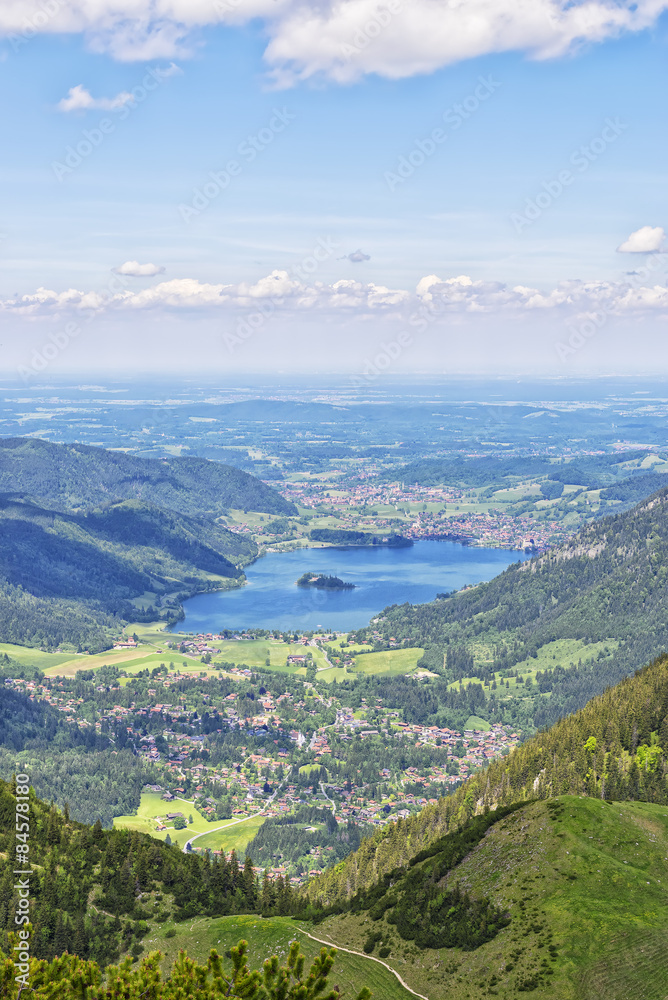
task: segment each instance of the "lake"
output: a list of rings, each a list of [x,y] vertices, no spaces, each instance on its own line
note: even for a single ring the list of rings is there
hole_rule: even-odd
[[[424,540],[405,548],[361,547],[324,548],[268,553],[245,568],[248,585],[236,590],[200,594],[184,602],[185,620],[177,623],[173,630],[189,632],[217,632],[222,629],[253,628],[311,630],[321,628],[346,631],[364,626],[386,606],[406,602],[421,603],[433,600],[438,593],[489,580],[514,562],[528,558],[522,552],[466,546],[456,542]],[[336,576],[355,585],[355,590],[328,591],[297,587],[296,580],[304,573],[311,571]]]

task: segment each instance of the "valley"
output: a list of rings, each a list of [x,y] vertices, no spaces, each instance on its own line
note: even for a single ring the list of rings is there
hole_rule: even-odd
[[[435,457],[415,447],[402,463],[381,443],[373,461],[354,444],[344,463],[332,453],[316,467],[291,465],[285,449],[248,448],[247,470],[165,447],[120,451],[10,438],[0,450],[0,569],[0,777],[27,772],[35,795],[56,805],[35,806],[39,868],[76,883],[70,862],[49,853],[56,842],[102,854],[86,898],[66,890],[60,910],[43,883],[34,912],[39,955],[50,959],[73,933],[77,953],[105,965],[128,954],[134,965],[158,947],[165,975],[183,947],[200,963],[212,946],[228,957],[242,933],[256,953],[286,955],[297,937],[310,959],[323,943],[340,946],[335,982],[350,997],[368,983],[377,997],[478,1000],[488,996],[622,1000],[663,1000],[668,981],[664,958],[668,838],[665,564],[668,463],[659,447],[530,448],[517,432],[511,455],[464,447]],[[284,401],[277,407],[276,434],[286,433],[285,417],[326,418],[330,436],[359,425],[348,406],[303,411]],[[0,917],[6,934],[12,887],[0,883]],[[5,851],[0,880],[10,877]]]

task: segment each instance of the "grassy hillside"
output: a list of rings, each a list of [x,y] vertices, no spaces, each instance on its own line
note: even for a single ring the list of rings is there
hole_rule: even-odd
[[[103,648],[106,630],[118,631],[121,622],[145,615],[150,619],[175,617],[179,598],[199,591],[232,585],[244,577],[237,564],[246,562],[258,552],[254,544],[204,518],[196,518],[161,509],[141,501],[122,501],[81,513],[57,512],[25,500],[18,501],[0,498],[0,635],[5,642],[52,647],[67,642],[83,647]]]
[[[49,505],[69,509],[84,508],[120,499],[145,500],[156,505],[190,515],[220,515],[230,508],[243,508],[275,514],[295,514],[296,508],[256,478],[236,468],[199,458],[147,459],[80,444],[59,445],[33,438],[7,438],[0,441],[0,493],[24,494],[47,501]]]
[[[566,793],[619,800],[644,800],[662,804],[668,802],[668,656],[663,657],[593,700],[579,712],[564,719],[470,777],[458,790],[411,818],[390,825],[364,841],[357,852],[307,885],[308,899],[326,905],[366,889],[428,847],[435,839],[461,826],[474,815],[499,806],[533,798],[548,798]]]
[[[215,919],[204,918],[180,924],[167,924],[148,933],[144,943],[147,950],[160,950],[164,956],[162,965],[165,970],[171,966],[182,948],[197,961],[203,962],[214,947],[223,955],[242,938],[248,941],[251,955],[251,966],[257,968],[263,956],[275,954],[283,961],[287,954],[290,942],[298,940],[308,963],[319,953],[321,945],[309,937],[309,932],[319,937],[319,930],[307,924],[280,917],[260,918],[251,914]],[[337,986],[344,1000],[352,1000],[365,984],[372,990],[373,1000],[410,1000],[411,994],[403,988],[395,976],[379,963],[362,956],[350,955],[343,951],[339,951],[331,978],[331,985]],[[164,934],[176,930],[175,936],[167,939]]]
[[[479,1000],[492,995],[515,1000],[527,992],[537,1000],[664,1000],[668,990],[668,807],[636,802],[614,803],[583,797],[563,796],[553,800],[528,804],[495,824],[475,849],[447,875],[444,886],[458,885],[473,896],[488,896],[511,917],[495,938],[470,952],[455,948],[417,949],[412,941],[402,939],[385,916],[374,921],[368,913],[329,917],[313,931],[318,937],[362,951],[370,932],[379,937],[373,954],[383,946],[391,948],[386,961],[399,971],[410,987],[433,1000]]]
[[[146,834],[127,830],[104,831],[99,823],[89,827],[73,821],[67,810],[62,814],[30,793],[28,819],[30,830],[28,859],[35,873],[30,884],[30,916],[33,927],[32,953],[39,958],[49,958],[66,951],[107,964],[132,947],[137,955],[150,923],[179,922],[205,916],[218,916],[263,911],[280,914],[291,911],[291,890],[280,878],[272,884],[272,900],[269,904],[266,888],[259,883],[248,859],[240,865],[237,860],[182,853],[180,848],[166,845]],[[16,794],[26,796],[26,787],[0,781],[0,948],[6,951],[18,898],[14,869],[26,863],[23,845],[15,830]]]
[[[582,456],[570,461],[533,457],[498,457],[435,459],[422,459],[386,472],[383,478],[427,487],[454,484],[465,487],[490,487],[491,483],[496,491],[500,484],[510,486],[517,482],[544,477],[546,483],[565,483],[593,489],[624,483],[624,488],[618,496],[616,492],[608,498],[636,502],[658,489],[650,484],[651,475],[637,476],[645,481],[633,490],[629,487],[647,454],[643,450],[593,456]],[[546,497],[552,491],[545,489]],[[553,495],[560,495],[556,489]],[[628,478],[634,472],[633,479]]]

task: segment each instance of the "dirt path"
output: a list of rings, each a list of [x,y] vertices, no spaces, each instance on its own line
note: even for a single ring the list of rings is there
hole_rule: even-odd
[[[332,947],[338,950],[370,960],[374,961],[383,966],[394,975],[403,987],[410,993],[421,1000],[428,1000],[430,999],[418,993],[408,986],[399,973],[385,962],[373,956],[344,947],[329,941],[318,938],[306,931],[300,928],[295,929],[317,942],[326,946]]]

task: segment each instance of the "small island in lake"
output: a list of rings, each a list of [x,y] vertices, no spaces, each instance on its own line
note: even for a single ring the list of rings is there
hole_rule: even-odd
[[[355,589],[355,584],[343,581],[339,578],[332,575],[328,575],[312,572],[306,572],[296,581],[297,585],[303,587],[312,587],[320,589],[337,590],[344,590]]]

